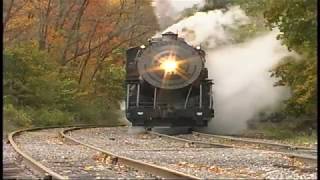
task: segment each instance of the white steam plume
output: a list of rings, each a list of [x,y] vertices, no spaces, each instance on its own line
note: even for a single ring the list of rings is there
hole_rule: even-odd
[[[225,12],[218,10],[206,12],[198,12],[194,15],[188,18],[184,19],[173,25],[169,27],[162,33],[171,31],[175,33],[178,32],[179,36],[184,38],[189,44],[194,45],[202,45],[208,48],[213,48],[219,45],[225,44],[231,42],[232,38],[228,30],[237,28],[242,25],[249,23],[249,19],[242,10],[238,7],[231,7],[229,11]]]
[[[188,8],[190,8],[194,6],[195,5],[199,6],[197,7],[201,7],[205,4],[204,0],[170,0],[170,2],[176,11],[179,13]],[[159,1],[163,1],[161,0],[156,0]]]
[[[175,24],[163,31],[179,32],[179,36],[184,38],[189,44],[194,45],[204,44],[204,47],[207,54],[206,60],[207,60],[206,66],[209,72],[209,78],[213,79],[215,83],[213,88],[214,92],[214,99],[215,117],[211,120],[208,130],[220,133],[234,134],[246,129],[247,121],[251,119],[260,112],[267,109],[272,110],[284,100],[289,97],[289,89],[285,87],[273,87],[273,84],[276,80],[270,77],[269,70],[283,58],[292,54],[287,51],[286,47],[281,46],[280,42],[276,38],[277,31],[273,31],[240,44],[232,44],[232,35],[229,31],[249,22],[249,18],[245,14],[239,7],[232,7],[227,11],[216,10],[206,13],[198,13]]]
[[[286,48],[280,45],[280,42],[276,38],[277,32],[273,31],[265,35],[256,38],[248,42],[237,45],[231,45],[220,49],[216,51],[208,51],[207,64],[209,73],[209,77],[215,80],[214,91],[215,104],[214,106],[216,114],[215,118],[210,122],[209,130],[214,130],[214,132],[235,134],[245,129],[247,125],[247,121],[255,117],[260,112],[266,110],[273,110],[282,101],[289,97],[289,90],[285,87],[273,87],[275,79],[271,78],[268,71],[283,58],[289,54]]]
[[[179,19],[182,11],[195,5],[199,5],[197,6],[200,7],[204,5],[204,0],[153,0],[152,5],[154,6],[154,10],[158,20],[159,25],[162,30],[167,27],[171,25]]]
[[[131,125],[131,122],[128,121],[126,117],[125,110],[125,101],[121,101],[120,104],[120,116],[119,120],[121,124],[122,123],[126,125]]]

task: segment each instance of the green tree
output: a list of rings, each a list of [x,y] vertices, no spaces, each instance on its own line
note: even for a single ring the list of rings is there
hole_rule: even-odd
[[[69,123],[73,121],[73,115],[67,112],[69,107],[73,105],[72,98],[76,92],[77,86],[76,81],[64,77],[57,71],[58,65],[54,61],[50,61],[50,59],[46,52],[41,51],[34,45],[24,43],[12,48],[5,49],[4,56],[4,93],[5,103],[7,107],[4,112],[12,112],[18,117],[29,117],[27,118],[21,118],[21,123],[17,126],[30,125],[29,120],[27,124],[26,119],[31,119],[32,123],[37,125],[46,124],[54,124],[57,122]]]

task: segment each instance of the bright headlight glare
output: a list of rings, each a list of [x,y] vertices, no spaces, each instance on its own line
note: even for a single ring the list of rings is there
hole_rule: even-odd
[[[160,66],[160,67],[166,71],[167,72],[174,72],[176,70],[177,66],[177,62],[174,60],[169,59],[164,61],[163,61]]]

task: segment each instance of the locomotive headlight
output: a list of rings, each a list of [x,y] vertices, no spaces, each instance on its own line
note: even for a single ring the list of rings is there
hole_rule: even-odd
[[[166,74],[167,73],[175,72],[175,71],[177,67],[177,62],[175,60],[171,59],[166,59],[168,60],[164,60],[161,64],[160,67],[165,70]]]
[[[202,48],[200,46],[196,46],[196,49],[199,50]]]

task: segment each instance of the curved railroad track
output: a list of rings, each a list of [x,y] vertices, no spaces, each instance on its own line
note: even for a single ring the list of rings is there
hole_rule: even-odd
[[[10,143],[15,150],[22,158],[26,164],[39,174],[40,178],[47,179],[74,179],[83,178],[87,179],[112,178],[137,178],[160,179],[164,179],[168,178],[172,179],[200,179],[194,176],[186,174],[167,168],[136,160],[121,156],[115,154],[88,144],[81,142],[65,134],[75,130],[97,127],[90,125],[82,125],[80,126],[56,127],[34,128],[18,130],[9,134],[8,138]],[[96,163],[91,160],[80,160],[85,161],[84,164],[79,165],[73,158],[73,154],[78,153],[86,156],[82,159],[89,159],[93,157],[97,158],[102,157],[103,165],[99,165],[100,170],[94,169]],[[49,145],[48,148],[40,151],[35,150],[34,146],[27,143],[23,144],[26,141],[30,141],[32,140],[37,141],[38,145]],[[103,176],[103,173],[112,174],[115,176]],[[47,158],[48,154],[55,157],[51,159]],[[31,137],[25,138],[27,133]],[[101,166],[108,166],[107,170]],[[97,171],[102,174],[97,175]],[[83,169],[88,172],[84,173]]]
[[[295,159],[294,161],[285,155],[278,152],[262,150],[255,150],[247,148],[240,148],[226,144],[187,140],[176,136],[170,136],[153,132],[130,134],[130,128],[125,127],[121,128],[105,128],[83,129],[78,128],[69,130],[64,133],[75,140],[89,144],[95,148],[102,150],[107,150],[111,153],[163,167],[167,167],[186,174],[189,174],[201,179],[237,179],[241,178],[248,179],[281,179],[285,178],[292,179],[300,178],[305,179],[313,179],[317,168],[301,163]]]
[[[39,127],[37,128],[32,128],[17,130],[13,132],[11,132],[8,136],[8,140],[11,145],[14,149],[21,157],[23,161],[26,165],[34,170],[40,177],[40,178],[47,179],[53,179],[51,178],[58,179],[66,179],[63,176],[53,171],[49,168],[45,166],[40,162],[33,158],[33,157],[26,153],[19,147],[14,138],[24,132],[40,130],[45,129],[56,128],[58,127]],[[29,178],[27,177],[21,177],[22,179],[25,178]]]
[[[227,136],[223,136],[203,133],[193,131],[191,134],[184,134],[173,136],[155,132],[149,131],[149,133],[160,136],[177,140],[185,142],[191,144],[200,144],[214,147],[235,148],[248,148],[264,150],[269,151],[273,151],[284,155],[290,158],[299,160],[309,164],[315,165],[317,162],[317,150],[313,148],[304,147],[300,146],[295,146],[284,144],[265,142],[257,140],[246,139]]]
[[[257,142],[245,142],[235,145],[238,139],[232,139],[232,143],[227,143],[221,140],[217,141],[210,140],[210,138],[226,138],[207,134],[201,134],[197,132],[187,135],[172,136],[151,132],[146,133],[130,134],[127,127],[114,127],[87,125],[79,125],[75,126],[53,127],[24,129],[16,131],[9,134],[8,139],[12,146],[20,155],[25,163],[30,167],[37,172],[38,178],[47,179],[103,179],[107,178],[160,179],[182,179],[233,178],[255,179],[294,178],[314,177],[317,167],[311,167],[302,165],[290,164],[290,159],[284,158],[282,155],[292,159],[306,158],[301,153],[297,155],[284,152],[286,148],[293,152],[293,149],[304,151],[311,149],[301,147],[291,147],[265,144],[256,150],[249,150],[250,146],[242,148],[248,144],[256,144]],[[270,148],[270,153],[265,153],[265,148],[272,145],[273,151]],[[292,175],[282,175],[276,172],[280,170]],[[314,159],[310,160],[313,164]],[[194,138],[187,137],[194,136]]]
[[[72,128],[64,130],[61,131],[60,134],[62,137],[71,141],[82,145],[95,150],[102,153],[107,158],[109,158],[116,162],[125,164],[137,169],[146,171],[158,176],[166,178],[181,179],[199,179],[199,178],[173,170],[163,167],[147,163],[129,158],[122,156],[117,155],[109,151],[100,148],[80,141],[68,135],[66,135],[66,133],[71,132],[75,130],[83,129],[84,128],[75,127],[77,128]]]
[[[297,146],[280,143],[268,142],[257,139],[249,138],[243,138],[239,137],[227,136],[217,135],[204,133],[200,132],[192,131],[192,135],[193,134],[197,136],[203,136],[210,137],[218,139],[230,141],[235,142],[242,142],[250,144],[264,146],[272,148],[273,147],[277,149],[285,149],[290,150],[303,151],[311,153],[314,153],[315,156],[317,152],[318,151],[314,148],[307,147],[301,146]]]
[[[41,177],[36,175],[33,174],[28,170],[24,168],[23,168],[18,164],[14,161],[8,160],[3,160],[3,174],[2,178],[5,179],[36,179]],[[27,171],[29,172],[26,172]]]

